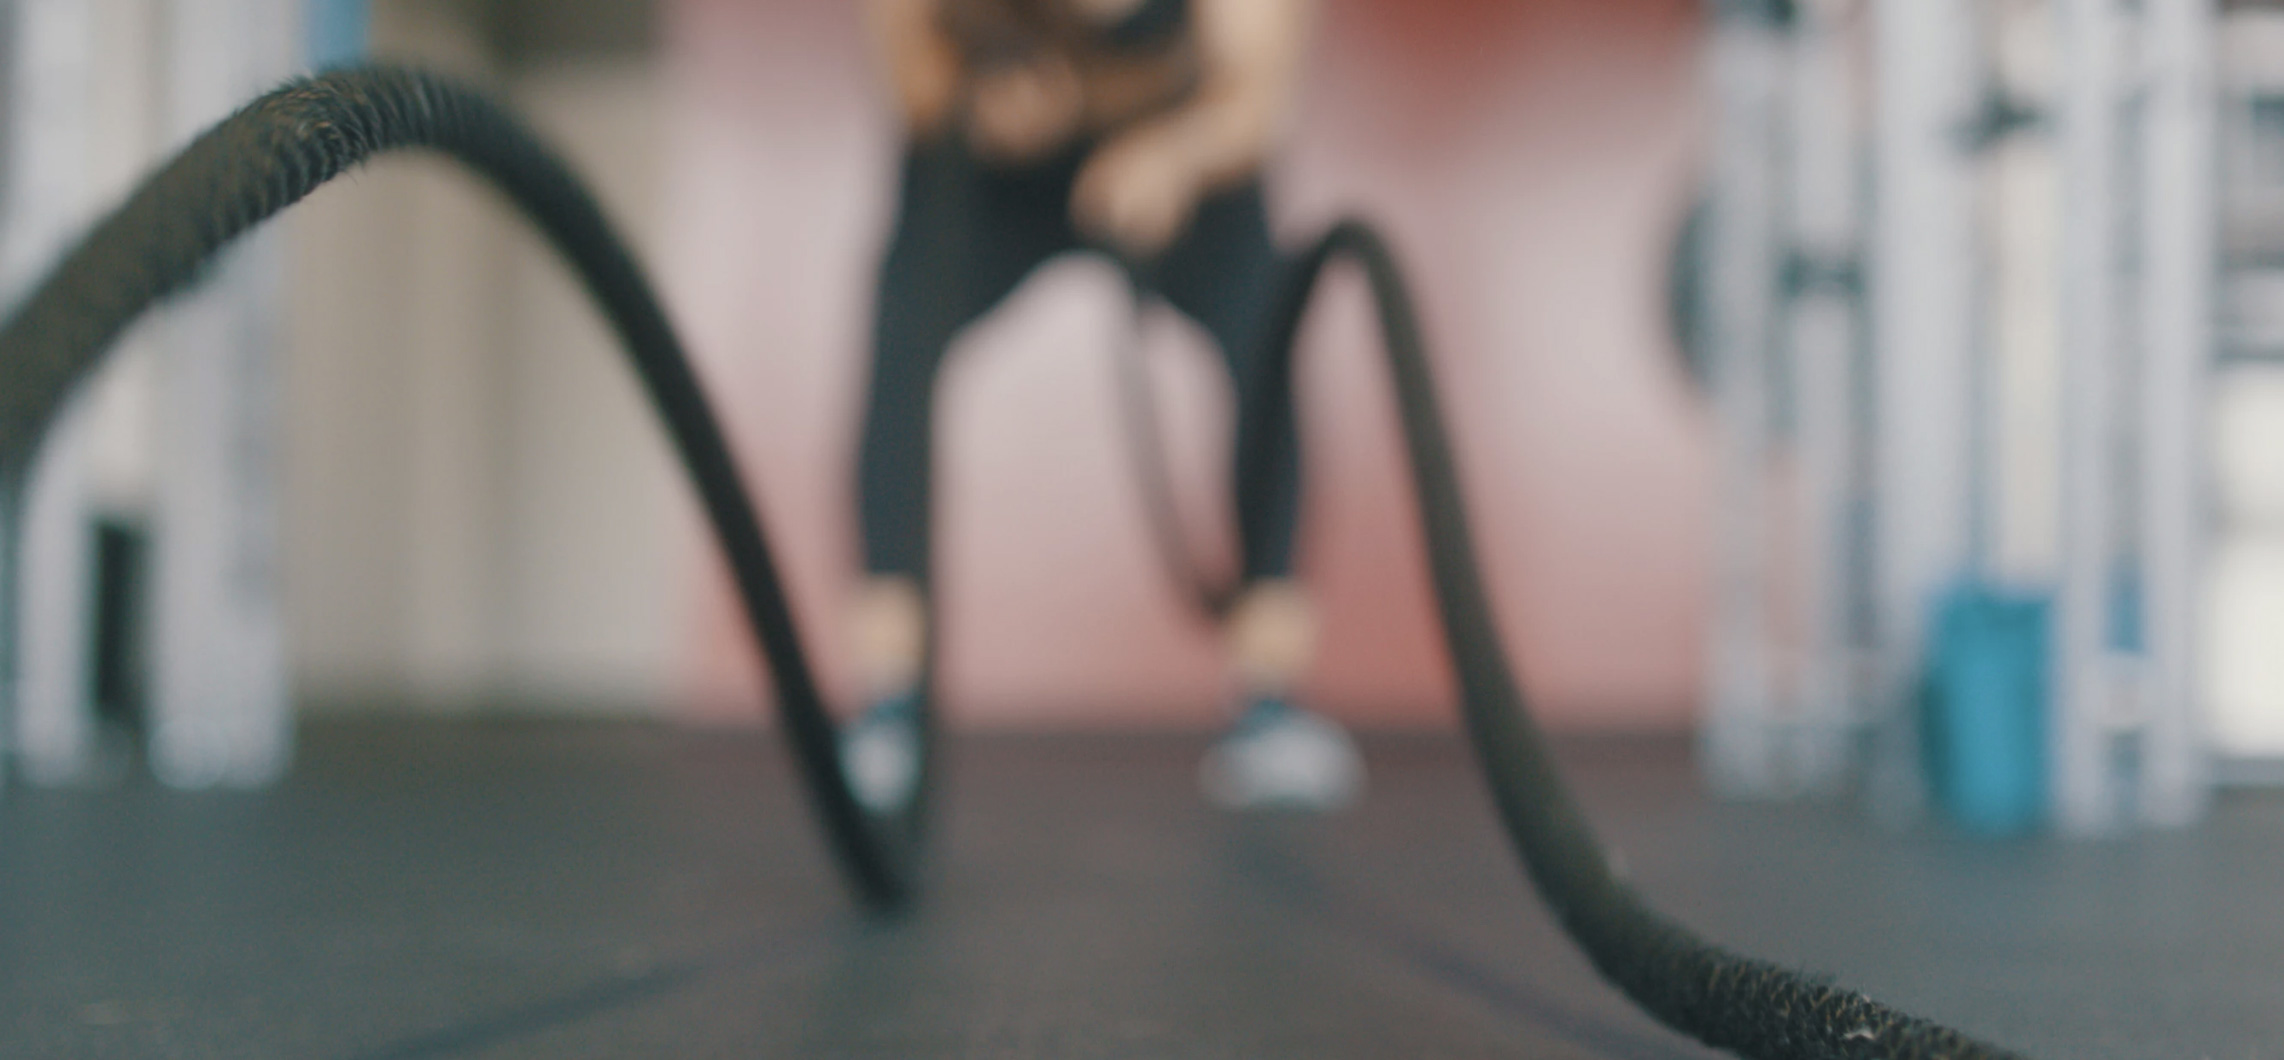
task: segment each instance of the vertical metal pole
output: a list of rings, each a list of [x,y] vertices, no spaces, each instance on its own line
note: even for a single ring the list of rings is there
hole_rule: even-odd
[[[1986,331],[1991,358],[1988,436],[1992,442],[1984,503],[1989,513],[1987,573],[1998,583],[2029,592],[2050,593],[2059,574],[2061,423],[2059,260],[2056,251],[2060,222],[2058,157],[2051,128],[2025,128],[2005,133],[1987,147],[1987,221],[1991,284]],[[2040,114],[2054,104],[2056,30],[2051,0],[2007,0],[1994,10],[1992,52],[2001,97]]]
[[[2059,240],[2063,354],[2062,575],[2058,594],[2052,728],[2054,810],[2063,831],[2081,834],[2104,831],[2115,825],[2117,799],[2111,774],[2113,690],[2107,675],[2108,600],[2113,569],[2109,453],[2113,436],[2115,317],[2119,286],[2116,269],[2114,176],[2118,31],[2114,0],[2058,0],[2057,26],[2061,48],[2061,88],[2058,108],[2064,222]]]
[[[2216,262],[2216,95],[2213,0],[2147,0],[2144,34],[2149,62],[2143,216],[2144,232],[2142,557],[2146,666],[2139,809],[2144,822],[2160,825],[2186,824],[2202,814],[2209,786],[2200,702],[2194,682],[2204,547],[2204,405],[2213,344],[2212,312]]]
[[[254,236],[230,252],[202,294],[175,307],[165,326],[160,372],[165,380],[154,543],[151,763],[160,780],[181,787],[261,785],[283,772],[290,752],[291,722],[279,598],[275,424],[278,414],[276,292],[284,267],[274,233]],[[299,36],[293,0],[164,0],[171,34],[166,126],[171,143],[186,140],[286,73]]]
[[[1916,693],[1925,662],[1928,613],[1941,587],[1968,572],[1971,504],[1970,448],[1975,289],[1972,169],[1960,138],[1979,102],[1972,22],[1966,0],[1873,0],[1875,63],[1875,194],[1871,266],[1875,403],[1876,617],[1882,704],[1886,714],[1872,791],[1878,812],[1907,812],[1921,797],[1914,740]]]
[[[1790,91],[1790,227],[1797,259],[1808,274],[1806,287],[1793,293],[1787,338],[1792,362],[1793,452],[1798,484],[1793,519],[1797,530],[1796,595],[1800,659],[1792,695],[1793,733],[1785,752],[1799,785],[1810,790],[1834,790],[1846,776],[1848,735],[1855,717],[1854,646],[1849,635],[1847,552],[1855,454],[1854,365],[1857,344],[1855,298],[1841,274],[1857,256],[1858,179],[1852,83],[1845,29],[1831,3],[1806,3],[1794,36]]]
[[[17,469],[16,574],[13,585],[15,686],[13,732],[19,767],[34,780],[68,780],[87,765],[93,748],[87,611],[92,570],[84,470],[89,417],[84,400],[68,402],[44,444]],[[14,301],[95,212],[97,190],[91,186],[97,145],[91,86],[98,48],[97,6],[88,0],[18,0],[11,89],[14,126],[4,244],[0,244],[0,299]]]
[[[20,539],[17,530],[17,481],[7,457],[0,454],[0,798],[7,792],[15,739],[17,691],[15,654],[17,649],[15,577]],[[6,223],[14,196],[14,175],[17,90],[13,77],[17,65],[16,0],[0,0],[0,243],[11,237],[13,225]]]
[[[1769,353],[1776,336],[1773,311],[1777,300],[1777,105],[1783,57],[1775,27],[1750,5],[1717,3],[1708,65],[1717,109],[1707,222],[1709,348],[1714,405],[1720,429],[1718,528],[1716,532],[1714,621],[1710,637],[1709,690],[1701,736],[1703,767],[1715,790],[1732,796],[1767,796],[1783,793],[1775,737],[1773,657],[1769,624]]]

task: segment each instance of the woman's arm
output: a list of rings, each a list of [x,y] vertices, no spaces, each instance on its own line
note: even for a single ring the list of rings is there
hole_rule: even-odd
[[[943,0],[869,0],[867,22],[895,92],[908,134],[917,139],[935,136],[959,125],[980,157],[1011,164],[1036,161],[1068,141],[1077,131],[1083,103],[1080,84],[1067,59],[1049,53],[977,68],[966,59],[960,40],[943,22]]]
[[[942,132],[951,122],[961,89],[963,76],[961,54],[956,42],[944,31],[939,15],[939,0],[867,0],[865,24],[894,93],[908,136],[921,139]]]
[[[1085,231],[1138,256],[1155,256],[1178,237],[1203,196],[1255,173],[1265,161],[1291,103],[1316,0],[1191,0],[1193,25],[1201,62],[1201,80],[1195,93],[1177,109],[1137,125],[1098,148],[1082,170],[1073,194],[1073,220]]]

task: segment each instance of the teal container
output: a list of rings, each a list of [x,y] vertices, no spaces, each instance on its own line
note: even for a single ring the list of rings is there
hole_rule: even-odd
[[[2046,595],[2006,591],[1978,583],[1963,583],[1944,594],[1936,603],[1923,702],[1923,748],[1931,793],[1950,818],[1968,831],[1989,835],[2017,835],[2040,827],[2047,812],[2047,764],[2052,604]]]

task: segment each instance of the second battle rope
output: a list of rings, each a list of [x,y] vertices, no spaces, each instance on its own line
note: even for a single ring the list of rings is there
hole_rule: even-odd
[[[695,486],[727,557],[757,640],[770,665],[788,741],[837,857],[861,899],[880,908],[902,904],[914,894],[924,794],[896,814],[875,818],[855,801],[841,768],[836,731],[809,669],[756,512],[694,373],[641,271],[582,186],[521,124],[474,91],[423,73],[379,67],[336,72],[288,85],[249,106],[194,142],[92,231],[0,329],[0,520],[7,520],[32,453],[70,388],[87,375],[126,325],[160,299],[185,287],[221,248],[334,176],[378,154],[405,148],[436,149],[471,167],[506,194],[566,257],[617,331]],[[1278,349],[1287,351],[1318,275],[1338,256],[1361,264],[1376,298],[1430,551],[1429,560],[1469,732],[1503,821],[1541,894],[1603,974],[1654,1015],[1684,1033],[1757,1060],[1999,1060],[2017,1055],[1782,968],[1714,947],[1655,911],[1617,877],[1553,766],[1506,662],[1474,559],[1459,487],[1415,314],[1390,253],[1372,230],[1351,221],[1334,228],[1301,262],[1283,308]],[[1241,454],[1240,483],[1265,472],[1266,453]],[[17,547],[9,525],[0,525],[0,550]],[[1290,375],[1289,352],[1266,369]]]
[[[1131,316],[1114,352],[1120,422],[1147,529],[1166,575],[1199,616],[1214,623],[1228,618],[1244,585],[1234,574],[1209,573],[1208,566],[1186,541],[1184,521],[1177,505],[1166,445],[1159,425],[1160,409],[1144,346],[1146,313],[1154,299],[1140,283],[1130,284]]]
[[[2019,1060],[2020,1055],[1780,966],[1719,948],[1654,909],[1617,874],[1548,754],[1544,738],[1531,717],[1503,649],[1475,555],[1459,480],[1414,305],[1389,247],[1370,227],[1351,219],[1336,225],[1299,261],[1282,305],[1269,370],[1289,376],[1295,335],[1311,295],[1329,263],[1346,257],[1362,268],[1377,308],[1448,653],[1458,679],[1464,721],[1500,817],[1538,892],[1601,973],[1659,1020],[1708,1044],[1761,1060]],[[1239,476],[1257,476],[1265,454],[1242,453]]]

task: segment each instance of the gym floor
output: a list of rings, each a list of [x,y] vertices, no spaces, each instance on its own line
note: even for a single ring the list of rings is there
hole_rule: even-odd
[[[1376,787],[1358,810],[1332,819],[1235,819],[1200,805],[1191,778],[1203,735],[979,735],[953,742],[931,893],[916,911],[885,921],[852,910],[769,737],[625,724],[396,722],[313,723],[294,776],[268,795],[175,794],[146,783],[80,793],[9,789],[0,806],[0,1051],[11,1057],[749,1057],[1260,1058],[1587,1057],[1662,1060],[1716,1055],[1660,1029],[1600,984],[1536,903],[1493,824],[1464,748],[1451,736],[1387,735],[1368,740]],[[1724,943],[1803,966],[1995,1041],[2053,1059],[2284,1057],[2284,794],[2230,794],[2203,828],[2096,843],[1967,841],[1932,826],[1888,833],[1849,807],[1724,805],[1703,797],[1680,740],[1567,742],[1565,764],[1631,877],[1663,907]]]

